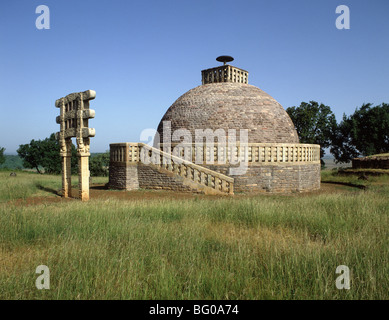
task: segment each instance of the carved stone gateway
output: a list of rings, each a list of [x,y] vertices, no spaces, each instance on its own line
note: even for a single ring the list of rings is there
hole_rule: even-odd
[[[79,196],[82,201],[89,201],[89,179],[90,175],[89,168],[90,144],[90,137],[95,137],[95,128],[88,128],[88,120],[95,117],[95,111],[89,108],[89,100],[96,98],[96,92],[92,90],[70,94],[55,101],[55,106],[60,109],[60,116],[56,117],[56,121],[60,126],[60,132],[56,134],[61,147],[60,152],[62,159],[62,196],[67,197],[71,196],[71,151],[72,143],[71,138],[76,138],[77,146],[78,165],[79,185]]]

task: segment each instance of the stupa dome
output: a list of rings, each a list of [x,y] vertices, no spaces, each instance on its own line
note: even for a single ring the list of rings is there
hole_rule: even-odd
[[[190,131],[194,140],[196,129],[213,129],[211,130],[224,129],[227,135],[229,129],[235,129],[238,137],[240,129],[248,129],[248,143],[298,143],[299,139],[293,123],[289,116],[282,106],[273,98],[268,94],[262,90],[246,83],[225,81],[227,82],[213,82],[201,85],[190,90],[177,99],[166,112],[161,121],[157,130],[160,136],[161,143],[163,135],[163,121],[170,121],[170,129],[172,133],[178,129],[186,129]],[[222,67],[232,67],[227,65]]]

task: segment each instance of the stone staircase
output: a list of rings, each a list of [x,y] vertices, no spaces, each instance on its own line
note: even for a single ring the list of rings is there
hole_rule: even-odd
[[[148,179],[152,180],[153,176],[144,177],[138,172],[144,172],[145,166],[160,174],[166,176],[166,181],[161,181],[157,176],[156,179],[159,180],[160,189],[170,189],[168,181],[173,178],[176,182],[191,190],[207,194],[234,194],[234,179],[222,174],[198,165],[179,157],[164,152],[158,149],[142,143],[119,143],[110,145],[111,154],[110,169],[114,167],[124,166],[131,169],[137,166],[136,173],[142,178],[138,185],[147,186]],[[110,175],[110,183],[112,186],[111,179],[111,172]]]

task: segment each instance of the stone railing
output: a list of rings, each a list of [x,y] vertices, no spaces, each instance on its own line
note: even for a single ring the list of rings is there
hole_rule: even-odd
[[[210,188],[218,193],[233,194],[234,179],[222,174],[200,166],[176,156],[170,154],[142,143],[118,143],[110,145],[110,159],[111,165],[135,163],[139,162],[147,165],[154,166],[161,170],[165,170],[185,179],[189,180],[194,183],[193,187]]]
[[[246,145],[241,145],[237,144],[232,147],[224,146],[220,146],[216,143],[212,146],[200,146],[192,144],[173,144],[172,142],[171,147],[173,155],[191,162],[198,164],[220,164],[244,162],[251,164],[273,165],[279,163],[297,164],[300,163],[320,163],[320,146],[312,144],[289,144],[267,143],[250,143]],[[163,150],[163,144],[160,144],[160,149]]]
[[[356,158],[352,159],[352,168],[355,169],[389,169],[389,154],[387,155],[383,155],[369,156],[360,158]]]
[[[121,163],[126,162],[128,158],[127,153],[127,148],[126,143],[117,143],[113,144],[110,144],[110,162],[113,163]]]

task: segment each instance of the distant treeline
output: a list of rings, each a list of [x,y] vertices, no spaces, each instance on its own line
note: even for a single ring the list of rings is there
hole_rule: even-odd
[[[0,169],[20,170],[26,169],[23,165],[23,160],[17,155],[8,155],[4,154],[5,161],[3,162],[5,163],[0,164]],[[105,153],[91,153],[91,157],[94,157]]]
[[[4,163],[0,164],[0,168],[6,168],[14,170],[20,170],[24,169],[23,164],[23,160],[17,155],[6,155],[5,153],[4,157],[5,159]]]

